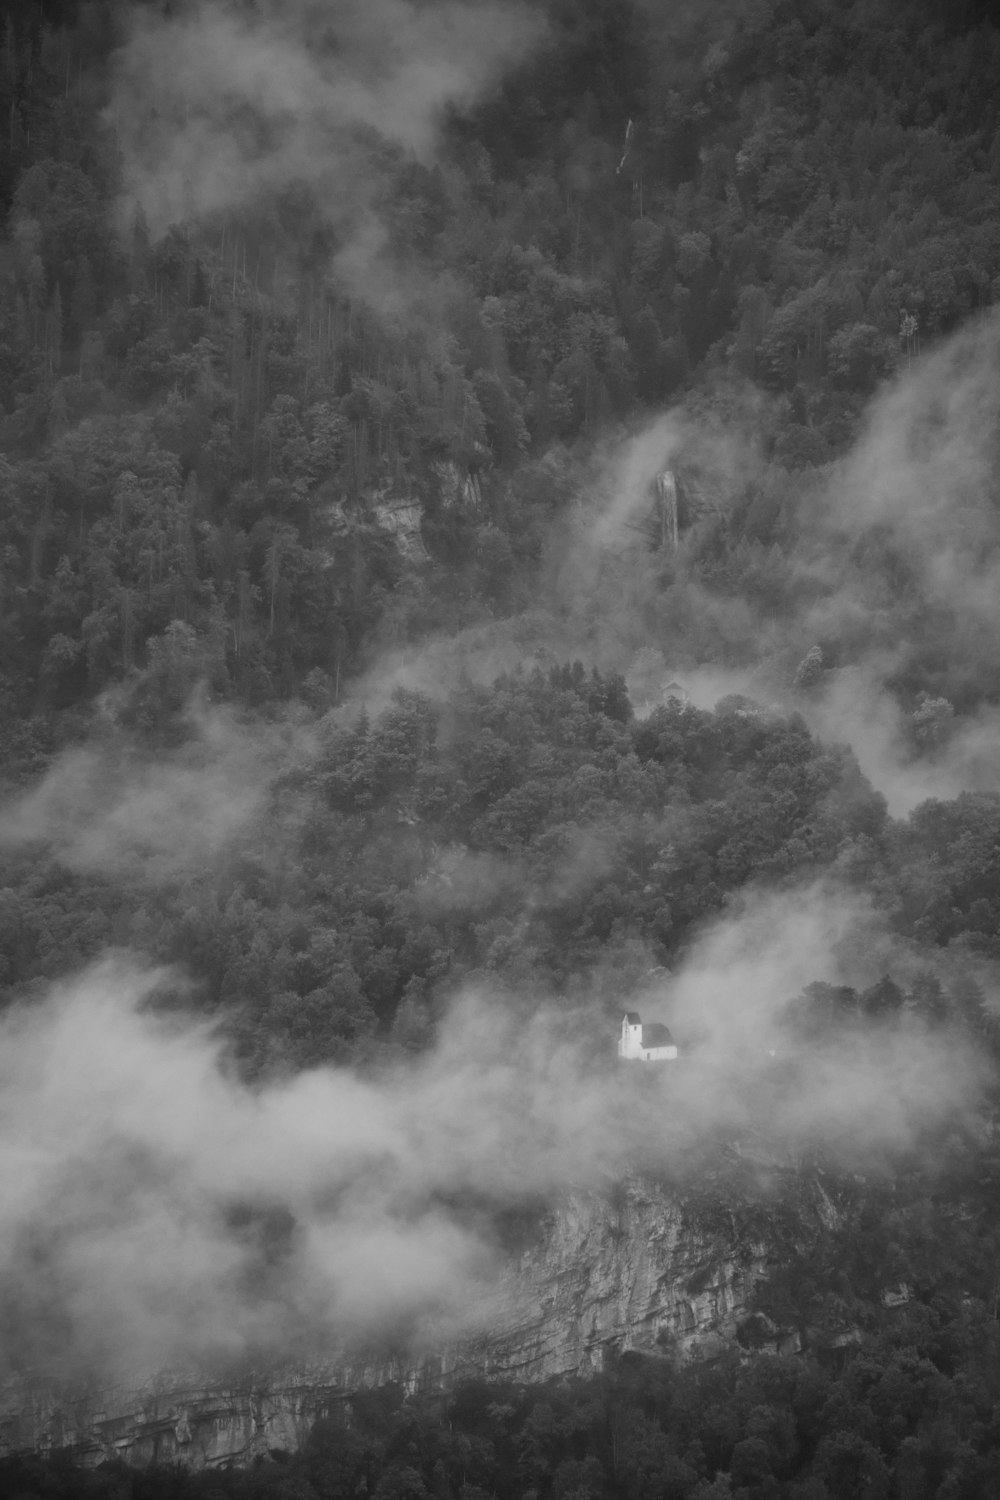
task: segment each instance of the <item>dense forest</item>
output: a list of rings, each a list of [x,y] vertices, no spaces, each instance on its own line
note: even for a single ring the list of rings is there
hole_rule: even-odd
[[[773,1356],[752,1361],[741,1351],[690,1367],[628,1354],[601,1376],[538,1388],[474,1382],[445,1395],[406,1396],[397,1386],[361,1393],[329,1419],[317,1424],[300,1454],[277,1453],[252,1469],[191,1474],[167,1465],[138,1471],[113,1463],[86,1474],[55,1458],[0,1460],[0,1478],[8,1493],[71,1500],[320,1500],[375,1495],[381,1500],[423,1500],[427,1495],[472,1500],[575,1496],[614,1500],[779,1500],[887,1500],[891,1496],[986,1496],[997,1493],[998,1469],[995,1401],[997,1344],[982,1348],[966,1323],[921,1315],[871,1340],[838,1367]]]
[[[948,505],[952,571],[943,590],[921,551],[942,539],[878,512],[851,529],[828,486],[850,484],[851,455],[879,380],[921,363],[961,388],[976,350],[940,355],[941,338],[989,309],[1000,269],[995,28],[974,7],[781,5],[741,9],[553,4],[534,46],[471,108],[445,101],[432,163],[353,121],[348,162],[365,192],[327,214],[317,177],[289,181],[186,221],[165,223],[155,137],[126,132],[149,34],[163,43],[157,9],[96,3],[8,15],[3,46],[4,343],[3,598],[5,982],[19,993],[118,943],[194,969],[210,1006],[239,1002],[253,1054],[292,1048],[291,1025],[318,1057],[343,1055],[472,970],[538,972],[545,986],[576,984],[616,944],[670,964],[696,924],[748,880],[782,881],[833,868],[875,892],[896,931],[954,955],[994,955],[993,785],[945,778],[950,795],[895,822],[837,741],[850,715],[814,734],[825,691],[894,644],[877,686],[900,726],[891,775],[939,771],[972,730],[988,738],[995,697],[994,620],[962,597],[989,584],[997,539],[986,436],[958,427],[982,473],[951,479],[927,453],[899,456],[908,483],[921,458]],[[664,539],[652,490],[596,562],[579,518],[607,455],[672,403],[687,425],[677,450],[679,540]],[[663,687],[708,666],[738,690],[713,709]],[[361,212],[379,215],[368,289],[349,256]],[[203,825],[221,786],[248,794],[215,839]],[[432,894],[467,866],[480,870],[453,905]],[[712,458],[752,414],[755,449]],[[153,828],[155,797],[174,795],[174,817]],[[560,861],[576,866],[571,896],[551,880]],[[239,98],[205,114],[220,131]],[[584,836],[603,851],[590,862],[572,848]],[[835,511],[829,532],[812,529],[820,507]]]
[[[210,1028],[229,1078],[262,1096],[319,1067],[378,1082],[431,1066],[461,998],[473,992],[500,1014],[569,1017],[598,1076],[623,1008],[655,1007],[693,1059],[719,1038],[698,975],[721,973],[795,1082],[750,1069],[766,1100],[793,1099],[780,1121],[722,1111],[711,1151],[751,1126],[776,1158],[836,1179],[842,1228],[812,1242],[792,1173],[733,1200],[729,1212],[767,1216],[777,1253],[755,1316],[803,1335],[795,1358],[742,1347],[704,1364],[627,1358],[596,1380],[421,1396],[372,1392],[266,1470],[204,1477],[11,1459],[3,1484],[31,1496],[549,1497],[964,1500],[998,1493],[995,1110],[1000,1056],[1000,614],[999,610],[1000,28],[975,0],[546,1],[542,4],[162,4],[139,0],[40,0],[5,7],[0,50],[0,987],[14,1059],[33,1015],[110,953],[153,968],[162,1023]],[[895,1059],[864,1094],[865,1148],[813,1090]],[[0,1283],[33,1245],[15,1210]],[[692,1214],[715,1211],[676,1161],[670,1171]],[[877,1090],[900,1089],[900,1125],[873,1111]],[[2,1287],[0,1323],[16,1329],[17,1289]],[[910,1301],[887,1309],[881,1292],[900,1283]]]

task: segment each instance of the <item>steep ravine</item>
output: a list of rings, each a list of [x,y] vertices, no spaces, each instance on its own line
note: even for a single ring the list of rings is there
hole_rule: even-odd
[[[545,1215],[531,1244],[508,1259],[489,1331],[453,1345],[390,1358],[335,1358],[321,1365],[248,1370],[239,1380],[208,1380],[188,1372],[159,1374],[129,1382],[72,1387],[41,1379],[9,1381],[0,1394],[0,1453],[69,1448],[80,1461],[96,1463],[115,1455],[136,1463],[181,1461],[194,1466],[247,1462],[274,1449],[295,1450],[313,1423],[361,1386],[400,1381],[411,1388],[445,1384],[472,1374],[521,1381],[600,1370],[607,1351],[710,1348],[734,1335],[753,1284],[764,1265],[764,1246],[700,1230],[677,1197],[646,1179],[632,1178],[612,1194],[569,1193]]]

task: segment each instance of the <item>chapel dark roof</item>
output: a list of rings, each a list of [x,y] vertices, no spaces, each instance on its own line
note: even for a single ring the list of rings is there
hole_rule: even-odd
[[[627,1012],[625,1015],[625,1021],[631,1025],[637,1025],[641,1024],[641,1018],[638,1012]]]
[[[668,1027],[661,1023],[647,1023],[642,1026],[642,1045],[647,1048],[673,1046],[674,1042],[672,1035]]]

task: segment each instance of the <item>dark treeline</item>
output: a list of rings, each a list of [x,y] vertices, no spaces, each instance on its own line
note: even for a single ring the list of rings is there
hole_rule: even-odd
[[[300,1454],[277,1453],[248,1470],[217,1470],[193,1474],[176,1467],[156,1466],[140,1471],[112,1462],[86,1472],[60,1456],[2,1461],[0,1479],[8,1494],[71,1500],[347,1500],[374,1495],[381,1500],[467,1500],[584,1497],[600,1500],[853,1500],[911,1496],[989,1500],[1000,1482],[995,1409],[989,1392],[997,1377],[997,1336],[956,1308],[920,1306],[899,1310],[882,1331],[846,1356],[829,1361],[732,1352],[710,1362],[677,1366],[665,1360],[625,1354],[602,1376],[530,1387],[492,1383],[468,1383],[449,1394],[406,1397],[397,1386],[357,1394],[337,1415],[317,1424]]]

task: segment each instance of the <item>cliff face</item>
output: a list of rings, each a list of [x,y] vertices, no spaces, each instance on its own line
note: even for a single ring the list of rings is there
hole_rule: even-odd
[[[706,1348],[732,1337],[764,1260],[764,1248],[696,1228],[677,1199],[649,1183],[633,1180],[612,1200],[592,1194],[570,1196],[551,1214],[537,1243],[523,1252],[507,1273],[505,1320],[474,1345],[480,1368],[492,1375],[531,1381],[562,1373],[592,1374],[602,1367],[606,1351]]]
[[[0,1394],[0,1453],[70,1447],[79,1461],[99,1462],[115,1455],[136,1463],[181,1461],[196,1466],[247,1462],[274,1449],[295,1450],[314,1423],[361,1386],[400,1381],[412,1389],[450,1383],[465,1376],[531,1381],[566,1373],[590,1374],[600,1369],[608,1350],[708,1349],[732,1337],[764,1260],[763,1246],[738,1243],[735,1236],[698,1229],[675,1197],[653,1184],[633,1179],[611,1197],[571,1193],[547,1214],[527,1248],[510,1256],[500,1281],[488,1329],[451,1346],[385,1358],[336,1358],[315,1367],[247,1371],[239,1380],[211,1380],[188,1373],[164,1373],[130,1382],[73,1387],[42,1380],[10,1382]]]

